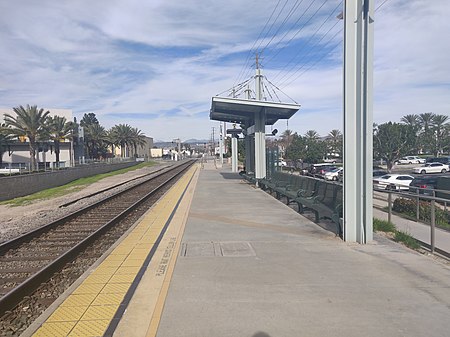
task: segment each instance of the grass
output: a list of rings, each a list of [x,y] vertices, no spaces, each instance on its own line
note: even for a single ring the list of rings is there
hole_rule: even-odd
[[[374,231],[380,231],[388,233],[394,233],[393,241],[403,243],[404,245],[411,249],[417,250],[421,247],[417,240],[407,233],[402,231],[398,231],[393,223],[375,218],[373,220],[373,227]]]
[[[390,232],[395,233],[396,231],[395,225],[392,223],[387,221],[374,218],[373,221],[373,227],[374,231]]]
[[[40,200],[48,199],[61,196],[81,190],[87,186],[108,177],[118,175],[144,167],[151,166],[155,165],[155,162],[145,162],[126,168],[110,172],[82,178],[73,181],[65,185],[60,186],[40,191],[33,194],[4,201],[0,202],[0,204],[4,204],[13,206],[21,206],[29,204],[35,201]]]
[[[420,248],[418,241],[407,233],[401,231],[397,231],[395,232],[394,241],[403,243],[403,244],[412,249],[416,250]]]

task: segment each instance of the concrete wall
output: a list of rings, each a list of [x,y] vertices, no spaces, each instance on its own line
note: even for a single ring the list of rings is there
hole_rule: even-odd
[[[0,177],[0,201],[12,199],[18,197],[27,195],[46,189],[66,184],[77,179],[94,175],[113,171],[133,166],[137,164],[136,162],[122,162],[124,163],[106,164],[95,164],[77,167],[59,171],[31,174],[27,174],[18,176],[4,177]]]

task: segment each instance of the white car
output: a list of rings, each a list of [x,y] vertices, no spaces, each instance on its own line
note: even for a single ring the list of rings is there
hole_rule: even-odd
[[[449,165],[444,164],[435,162],[437,163],[429,163],[424,165],[424,166],[413,168],[413,172],[416,173],[422,174],[431,173],[445,173],[449,171]]]
[[[405,156],[407,157],[403,157],[396,161],[397,164],[415,164],[413,163],[422,164],[426,162],[427,161],[423,158],[420,158],[416,156]]]
[[[402,174],[387,174],[373,179],[373,185],[374,189],[399,190],[408,190],[410,184],[414,178],[413,176]]]
[[[341,166],[340,168],[336,168],[330,171],[325,173],[324,175],[324,179],[327,180],[338,181],[339,177],[339,173],[344,170],[343,169]]]

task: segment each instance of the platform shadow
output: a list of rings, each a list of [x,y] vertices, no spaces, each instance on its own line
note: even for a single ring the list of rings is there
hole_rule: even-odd
[[[237,173],[221,172],[220,174],[222,175],[224,179],[233,179],[238,180],[243,178]]]

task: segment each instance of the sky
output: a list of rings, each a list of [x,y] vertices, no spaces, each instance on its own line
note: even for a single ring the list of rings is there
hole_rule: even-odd
[[[7,108],[28,104],[40,107],[70,109],[79,121],[85,113],[94,112],[102,125],[108,128],[121,123],[135,127],[156,140],[210,139],[213,127],[217,138],[218,123],[209,119],[211,98],[220,93],[225,97],[232,88],[254,76],[256,51],[264,75],[267,100],[300,103],[301,109],[288,121],[280,121],[274,126],[280,133],[288,128],[300,134],[312,129],[324,136],[333,129],[342,129],[342,21],[335,18],[342,10],[341,0],[226,0],[190,0],[176,1],[154,0],[97,0],[93,1],[47,0],[0,0],[0,107]],[[399,122],[402,115],[428,112],[450,115],[450,1],[379,0],[375,2],[374,97],[374,123]]]

